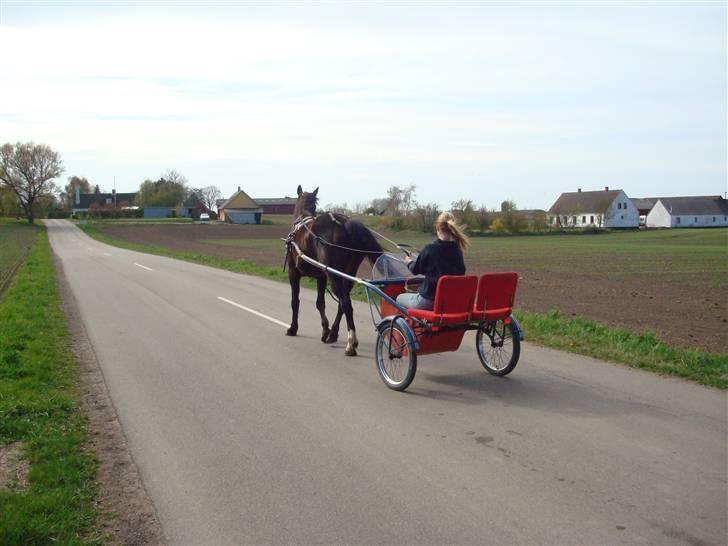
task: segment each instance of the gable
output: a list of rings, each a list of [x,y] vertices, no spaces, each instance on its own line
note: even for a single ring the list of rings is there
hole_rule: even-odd
[[[258,209],[259,205],[243,191],[239,190],[231,198],[218,207],[224,209]]]
[[[609,190],[605,191],[569,192],[561,195],[549,210],[549,214],[562,214],[605,213],[618,197],[625,193],[621,190]]]

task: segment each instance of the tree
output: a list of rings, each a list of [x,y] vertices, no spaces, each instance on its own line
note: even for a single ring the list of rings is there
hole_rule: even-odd
[[[518,233],[525,230],[527,226],[527,222],[522,213],[518,212],[516,204],[514,201],[509,200],[507,201],[503,201],[501,205],[501,212],[500,217],[506,230],[511,233]]]
[[[200,198],[203,204],[209,212],[216,208],[216,201],[222,197],[220,189],[215,186],[211,185],[197,190],[199,192]]]
[[[14,144],[7,143],[0,148],[0,184],[11,189],[14,193],[29,223],[33,224],[35,219],[37,206],[42,199],[51,197],[57,189],[53,181],[63,173],[62,161],[59,153],[55,152],[48,146],[43,144],[25,143]]]
[[[141,184],[137,197],[138,206],[142,207],[157,206],[174,207],[180,205],[185,202],[189,194],[186,178],[182,175],[174,170],[169,170],[158,181],[146,180]]]
[[[390,215],[395,216],[406,215],[411,211],[415,202],[415,195],[416,185],[412,184],[401,188],[398,186],[392,186],[387,190],[386,207],[386,212]]]
[[[21,211],[16,195],[10,188],[0,184],[0,216],[20,216]]]
[[[76,188],[78,187],[80,193],[91,193],[91,185],[85,177],[72,176],[68,178],[68,182],[64,187],[60,194],[60,201],[64,207],[72,204],[75,197]],[[72,206],[68,207],[72,209]]]
[[[430,203],[426,204],[417,204],[414,210],[414,214],[418,228],[424,232],[431,233],[434,231],[434,226],[440,213],[439,207],[437,203]]]

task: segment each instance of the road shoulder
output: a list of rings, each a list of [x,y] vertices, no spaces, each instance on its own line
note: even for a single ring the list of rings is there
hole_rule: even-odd
[[[159,519],[151,499],[143,485],[136,465],[129,451],[127,441],[106,387],[105,381],[82,321],[80,313],[58,257],[54,254],[57,284],[73,343],[73,351],[79,363],[83,400],[89,423],[92,444],[98,461],[98,501],[100,517],[99,525],[102,536],[108,536],[112,544],[162,544],[164,539]]]

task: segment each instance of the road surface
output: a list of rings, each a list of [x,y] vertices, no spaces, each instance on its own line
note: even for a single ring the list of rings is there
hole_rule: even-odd
[[[299,337],[285,337],[283,325],[290,319],[288,285],[100,244],[66,221],[47,222],[53,250],[61,260],[139,471],[158,511],[165,536],[173,544],[267,543],[468,544],[715,544],[726,542],[727,462],[726,393],[525,343],[518,368],[506,379],[487,375],[477,360],[472,332],[467,335],[460,352],[422,357],[415,381],[405,394],[391,391],[378,379],[373,359],[374,336],[365,306],[357,305],[359,357],[345,358],[343,342],[330,347],[319,342],[320,328],[312,291],[303,291]]]

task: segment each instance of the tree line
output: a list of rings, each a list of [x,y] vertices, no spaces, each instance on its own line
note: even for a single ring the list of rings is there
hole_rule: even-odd
[[[415,230],[429,233],[434,232],[434,224],[441,211],[439,204],[432,202],[427,203],[419,202],[416,197],[416,184],[412,184],[405,186],[390,186],[385,197],[375,198],[368,202],[361,202],[350,206],[346,203],[338,204],[333,203],[326,205],[326,209],[349,214],[355,214],[379,217],[376,221],[380,226],[395,230]],[[460,199],[451,203],[450,210],[470,234],[489,231],[502,233],[539,232],[549,230],[547,215],[541,211],[520,211],[513,200],[502,201],[499,208],[488,208],[483,204],[478,205],[471,199]]]
[[[31,224],[39,216],[54,210],[69,211],[76,193],[102,193],[98,185],[93,186],[85,177],[71,176],[61,188],[54,181],[65,172],[60,155],[45,144],[19,143],[13,144],[8,143],[0,147],[0,216],[24,215]],[[379,225],[394,230],[410,229],[433,233],[435,221],[441,212],[438,203],[417,201],[415,183],[405,186],[390,186],[385,196],[349,207],[346,203],[326,205],[328,210],[379,217]],[[212,213],[221,194],[217,186],[191,187],[185,176],[174,170],[167,170],[157,180],[147,179],[142,182],[132,203],[113,203],[108,205],[101,201],[90,207],[91,214],[104,215],[108,208],[155,207],[188,207]],[[546,231],[549,227],[545,213],[523,213],[512,200],[503,201],[498,209],[477,205],[470,199],[461,199],[451,203],[451,211],[470,233],[490,231],[516,233],[526,231]]]
[[[85,177],[71,176],[62,187],[55,182],[65,171],[60,154],[44,144],[20,143],[7,143],[0,147],[0,216],[24,216],[31,224],[39,217],[44,217],[58,211],[68,211],[72,209],[76,191],[82,194],[104,193],[98,184],[94,185]],[[89,209],[91,214],[102,215],[110,209],[130,209],[134,207],[189,207],[213,213],[217,201],[222,195],[217,186],[191,187],[185,176],[174,170],[168,170],[155,180],[147,179],[142,182],[132,202],[116,202],[109,205],[99,199]]]

